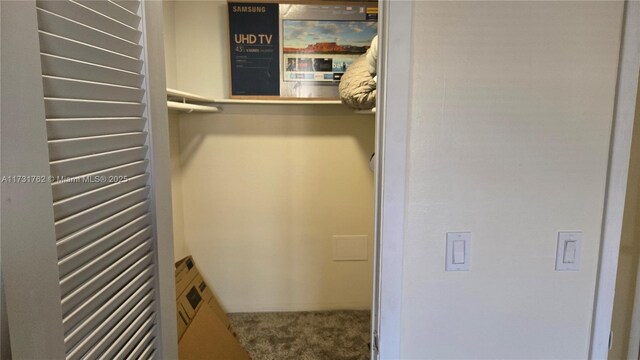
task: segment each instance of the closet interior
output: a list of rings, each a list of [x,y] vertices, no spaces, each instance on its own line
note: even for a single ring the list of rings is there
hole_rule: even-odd
[[[185,272],[185,260],[196,264],[202,287],[207,286],[228,319],[230,332],[251,359],[368,359],[371,351],[371,313],[373,294],[375,179],[370,164],[375,145],[375,110],[350,108],[337,98],[315,98],[234,97],[231,93],[229,11],[227,1],[163,1],[165,56],[172,178],[174,259]],[[188,314],[181,320],[178,292],[178,326],[190,327]],[[316,2],[318,6],[335,6],[335,2]],[[176,291],[189,292],[181,284]],[[180,348],[185,335],[179,333]],[[309,39],[320,34],[308,33]],[[337,44],[343,40],[333,35]]]

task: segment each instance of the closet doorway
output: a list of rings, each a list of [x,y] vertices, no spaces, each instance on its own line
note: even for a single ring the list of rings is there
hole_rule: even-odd
[[[404,168],[404,148],[383,149],[385,142],[384,114],[395,111],[391,141],[401,145],[407,130],[403,126],[408,96],[408,74],[396,74],[389,80],[382,70],[378,77],[378,111],[353,111],[337,101],[310,101],[229,99],[228,8],[225,1],[164,1],[165,57],[170,101],[197,103],[192,112],[179,111],[180,105],[169,112],[172,174],[175,261],[191,255],[204,280],[215,293],[241,343],[253,358],[329,358],[360,359],[374,356],[378,344],[379,310],[388,304],[379,302],[381,292],[398,298],[401,258],[386,262],[387,278],[379,278],[382,249],[378,244],[381,234],[400,240],[402,213],[387,210],[403,204]],[[386,339],[390,353],[397,351],[399,302],[390,300],[386,320],[391,331]],[[399,70],[408,68],[408,57],[386,59],[386,40],[381,35],[379,69],[385,69],[385,61],[396,61]],[[390,3],[382,2],[377,34],[387,33],[384,10]],[[369,169],[369,161],[373,152],[384,155],[378,169],[375,173]],[[394,5],[397,16],[410,16],[410,4]],[[399,242],[388,242],[389,254],[397,257]],[[380,221],[386,207],[390,225],[381,230]],[[376,286],[380,281],[390,284],[387,289]],[[384,104],[392,97],[395,110]],[[401,32],[411,29],[403,19]],[[409,47],[409,36],[398,48]],[[384,186],[392,188],[382,199]],[[396,89],[386,94],[384,87]]]
[[[611,358],[638,358],[640,350],[640,233],[640,99],[637,95],[635,105],[635,120],[631,142],[628,179],[626,186],[626,195],[624,201],[624,212],[622,216],[622,226],[620,238],[620,245],[613,305],[611,329],[613,334],[609,353]]]

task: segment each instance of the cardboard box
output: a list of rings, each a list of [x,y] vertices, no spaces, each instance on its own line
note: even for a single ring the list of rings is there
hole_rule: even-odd
[[[178,335],[178,339],[180,340],[185,332],[187,328],[190,321],[189,320],[184,310],[180,304],[178,304],[177,309],[177,313]]]
[[[184,291],[187,287],[195,278],[198,274],[198,271],[192,258],[189,256],[177,262],[176,269],[176,297],[179,297]]]
[[[183,360],[203,359],[245,360],[250,358],[248,354],[241,346],[235,337],[230,321],[217,300],[212,290],[206,283],[198,271],[192,258],[189,256],[176,263],[176,281],[179,351],[179,358]]]
[[[229,97],[243,99],[305,99],[320,100],[339,99],[338,87],[340,80],[350,65],[369,48],[369,44],[377,32],[378,2],[350,1],[330,2],[319,0],[274,0],[270,1],[258,0],[239,1],[229,0],[228,4],[229,56]],[[322,26],[331,26],[331,32],[324,31]],[[307,31],[301,32],[295,31],[301,26]],[[308,38],[307,33],[314,33],[313,39]]]
[[[178,304],[180,304],[185,311],[190,321],[194,318],[196,314],[199,309],[204,303],[200,294],[197,290],[195,286],[189,286],[177,300]]]
[[[223,360],[250,360],[248,353],[244,350],[235,338],[231,334],[223,323],[219,320],[211,309],[204,305],[198,312],[179,342],[179,359],[184,360],[213,360],[218,359]]]
[[[211,290],[206,284],[199,273],[194,280],[197,285],[197,287],[201,294],[204,300],[213,311],[225,325],[227,328],[231,328],[231,324],[225,312],[222,308],[217,299]]]

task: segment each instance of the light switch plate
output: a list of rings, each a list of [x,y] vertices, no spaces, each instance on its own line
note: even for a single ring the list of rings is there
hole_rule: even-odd
[[[466,271],[470,270],[471,240],[471,232],[448,232],[446,235],[447,242],[446,261],[445,271]]]
[[[578,271],[580,267],[580,259],[582,239],[582,231],[560,231],[558,233],[556,259],[556,271]]]

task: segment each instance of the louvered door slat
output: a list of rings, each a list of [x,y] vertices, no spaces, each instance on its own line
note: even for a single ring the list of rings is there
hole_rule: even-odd
[[[138,359],[142,359],[147,360],[155,359],[155,354],[154,343],[150,344],[140,356]]]
[[[72,215],[132,191],[143,187],[147,184],[148,174],[143,174],[134,177],[126,181],[116,182],[99,188],[86,193],[80,194],[73,197],[54,202],[54,218],[58,220]]]
[[[151,224],[150,214],[144,214],[110,233],[98,239],[60,259],[59,266],[60,277],[63,278],[72,271],[86,264],[87,259],[93,259],[97,258],[112,247],[131,236],[141,229],[148,228]]]
[[[93,345],[89,351],[84,355],[86,358],[93,359],[98,357],[106,348],[117,340],[119,335],[129,326],[140,317],[150,316],[152,303],[153,293],[151,293],[144,297],[127,315],[128,316],[113,324],[108,324],[112,326],[112,327],[108,333],[99,341]],[[71,353],[69,358],[74,359],[75,357]]]
[[[146,272],[142,272],[107,301],[68,331],[68,335],[65,337],[65,341],[70,347],[74,347],[94,329],[107,320],[115,312],[125,313],[130,309],[153,289],[153,285],[148,280]]]
[[[97,12],[116,21],[124,24],[134,29],[138,27],[140,19],[136,14],[110,1],[98,0],[74,0],[78,3],[92,9]]]
[[[134,234],[123,241],[111,244],[112,246],[109,250],[94,258],[73,271],[62,277],[60,282],[62,293],[65,294],[78,287],[91,279],[95,279],[96,274],[107,268],[108,265],[116,262],[132,251],[150,238],[151,234],[151,230],[147,227]]]
[[[43,80],[44,96],[52,98],[65,98],[91,100],[92,99],[99,99],[115,101],[129,101],[133,98],[136,102],[140,102],[144,94],[144,90],[137,88],[88,81],[55,77],[45,76]]]
[[[121,360],[128,359],[134,350],[138,346],[141,341],[151,335],[151,331],[155,328],[154,326],[155,318],[155,314],[152,314],[138,329],[133,335],[126,343],[118,353],[113,356],[114,359]],[[101,359],[109,359],[110,353],[106,356],[101,356]]]
[[[102,186],[103,184],[84,181],[82,179],[99,177],[114,178],[122,178],[120,177],[132,178],[138,175],[144,174],[147,168],[148,163],[147,159],[126,164],[87,174],[80,175],[79,177],[64,179],[64,181],[54,182],[52,185],[52,193],[54,202],[96,189]]]
[[[155,333],[156,328],[157,327],[153,326],[132,350],[130,354],[125,359],[137,359],[150,344],[153,339]]]
[[[48,54],[41,54],[41,60],[43,71],[43,75],[47,75],[60,77],[114,84],[126,86],[138,87],[142,84],[143,78],[141,74],[112,67],[90,63],[70,58]]]
[[[91,278],[86,282],[82,284],[68,293],[63,293],[62,302],[63,312],[67,312],[71,309],[79,304],[97,290],[103,287],[116,277],[118,269],[129,267],[146,254],[147,254],[151,248],[150,242],[146,241],[139,245],[133,250],[113,263],[108,267]],[[64,285],[62,282],[60,286]]]
[[[122,117],[120,118],[89,118],[51,119],[47,120],[47,129],[50,140],[54,140],[68,138],[77,138],[118,133],[128,133],[141,132],[144,128],[146,119],[133,117]]]
[[[145,77],[143,22],[138,13],[142,13],[140,1],[124,0],[116,2],[104,0],[36,0],[46,122],[56,243],[64,341],[67,359],[123,359],[129,356],[156,356],[157,296],[155,228],[150,196],[151,172],[148,149],[150,142]]]
[[[127,346],[131,340],[139,340],[142,334],[149,329],[154,320],[154,314],[148,311],[140,314],[118,337],[98,358],[102,360],[121,360],[124,356],[120,353],[128,353],[133,346],[132,343],[127,350]],[[136,338],[137,332],[140,335]]]
[[[111,359],[110,357],[111,355],[113,359],[120,360],[128,359],[131,356],[129,356],[138,345],[141,340],[146,338],[150,334],[149,332],[154,328],[155,314],[152,314],[137,330],[134,328],[135,331],[131,337],[124,345],[117,354],[113,355],[110,353],[105,352],[100,358],[103,359]]]
[[[41,30],[49,33],[54,32],[63,37],[102,48],[108,50],[133,57],[139,57],[141,52],[142,47],[135,43],[108,34],[75,21],[50,12],[43,9],[38,9],[38,20]]]
[[[50,162],[51,170],[51,175],[55,177],[71,177],[91,173],[97,171],[106,169],[117,166],[144,160],[147,152],[147,146],[112,151],[99,154],[84,156],[76,158],[54,161]]]
[[[154,294],[152,290],[140,300],[131,308],[125,308],[126,311],[119,312],[115,312],[113,317],[110,317],[85,338],[70,351],[67,357],[69,359],[78,359],[82,358],[93,359],[109,345],[115,341],[118,335],[141,314],[151,312],[150,305],[152,304]]]
[[[144,187],[120,196],[101,204],[95,206],[81,212],[55,222],[55,229],[57,237],[63,237],[117,213],[135,204],[142,202],[147,198],[149,189],[148,187]]]
[[[90,63],[112,67],[133,72],[140,72],[142,65],[142,61],[136,58],[132,57],[95,46],[46,32],[40,31],[40,36],[41,52],[43,53],[66,57]]]
[[[57,0],[53,1],[42,0],[37,2],[38,7],[81,23],[129,41],[135,43],[139,43],[141,35],[141,31],[116,21],[115,20],[98,13],[91,9],[71,1],[61,1]]]
[[[111,1],[128,10],[133,13],[137,13],[140,5],[139,1],[127,0],[111,0]]]
[[[77,327],[81,326],[88,321],[92,321],[94,315],[104,318],[100,322],[100,323],[117,309],[121,308],[123,303],[134,295],[139,288],[144,288],[148,284],[152,288],[151,280],[153,273],[150,267],[142,267],[146,261],[142,260],[135,265],[120,275],[106,287],[73,310],[73,311],[64,317],[63,324],[68,336],[71,336]],[[89,326],[77,335],[80,339],[86,336],[93,327]],[[114,302],[109,301],[105,302],[104,298],[109,299],[115,299]]]
[[[146,338],[150,333],[154,326],[155,315],[152,314],[136,329],[132,327],[135,331],[126,342],[119,351],[115,355],[111,352],[106,351],[99,359],[107,359],[122,360],[127,358],[142,339]],[[128,336],[130,332],[128,330],[127,334]]]
[[[71,253],[89,244],[97,239],[110,233],[141,216],[148,213],[149,201],[145,200],[113,215],[103,220],[101,220],[79,231],[61,239],[57,243],[58,258],[63,259]]]
[[[141,117],[144,110],[144,104],[135,102],[125,102],[94,100],[70,99],[45,98],[45,108],[48,118],[92,117]]]
[[[126,284],[136,279],[138,275],[151,265],[151,255],[147,255],[139,260],[132,266],[112,280],[108,285],[104,287],[73,309],[64,317],[63,322],[73,326],[73,321],[81,321],[105,303],[104,299],[107,299],[112,297]]]
[[[147,135],[144,131],[137,133],[112,134],[89,137],[49,140],[49,151],[50,161],[78,157],[82,156],[130,148],[144,145]]]

